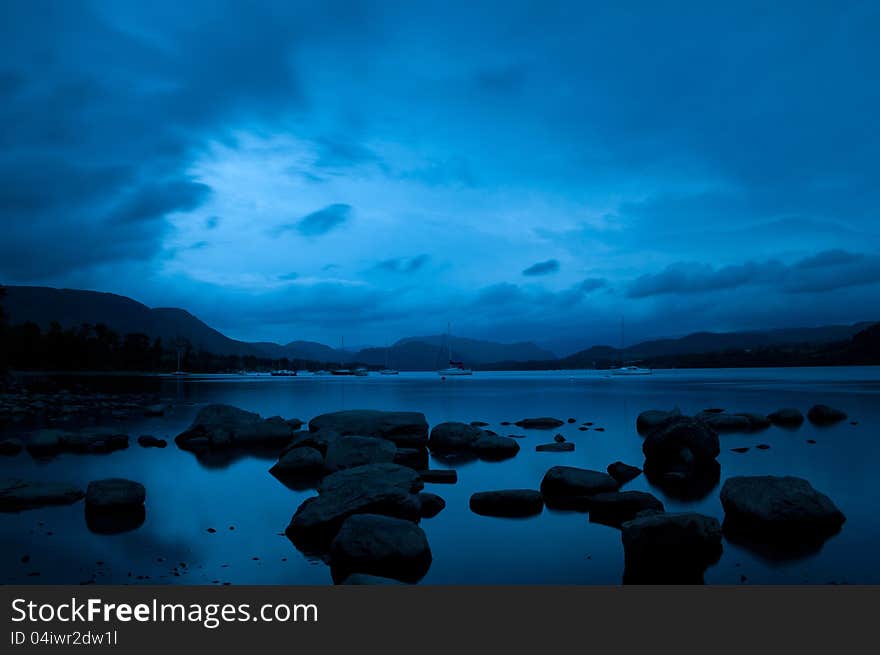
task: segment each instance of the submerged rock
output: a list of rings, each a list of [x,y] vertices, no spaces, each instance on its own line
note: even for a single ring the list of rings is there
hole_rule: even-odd
[[[201,409],[190,427],[174,439],[180,448],[196,452],[211,449],[276,447],[280,448],[290,443],[294,437],[294,432],[286,422],[279,417],[264,419],[258,414],[223,404],[212,404]]]
[[[21,439],[13,437],[0,440],[0,455],[12,456],[20,453],[23,448],[23,443]]]
[[[105,430],[100,430],[85,432],[73,432],[51,429],[43,429],[32,435],[26,446],[29,453],[36,457],[49,457],[64,453],[89,454],[102,454],[128,448],[129,442],[128,435]]]
[[[371,410],[346,410],[317,416],[309,422],[309,432],[316,432],[328,430],[344,436],[349,435],[367,436],[385,439],[393,442],[399,447],[419,448],[426,446],[428,435],[428,425],[423,413],[415,412],[402,412]]]
[[[622,538],[625,559],[624,584],[702,584],[705,569],[720,558],[722,550],[722,531],[719,522],[714,518],[695,513],[663,514],[639,517],[622,525]]]
[[[644,472],[649,483],[659,488],[667,495],[678,500],[685,500],[692,501],[704,498],[715,489],[720,481],[721,473],[721,465],[714,460],[695,467],[666,468],[650,461],[645,462]]]
[[[588,509],[590,497],[603,492],[617,491],[619,483],[608,474],[596,471],[567,466],[554,466],[547,471],[542,481],[540,489],[546,504],[549,508],[570,509]]]
[[[397,518],[372,514],[359,514],[346,519],[342,524],[330,548],[330,566],[334,580],[344,580],[354,573],[366,574],[390,578],[407,582],[416,582],[426,574],[432,562],[432,554],[424,531],[414,523]]]
[[[535,450],[538,452],[571,452],[575,450],[575,444],[571,442],[553,442],[549,443],[536,445]]]
[[[505,517],[520,517],[531,516],[542,512],[544,504],[542,494],[538,491],[526,489],[489,491],[474,493],[470,498],[469,505],[471,510],[475,513],[486,516]]]
[[[695,417],[710,427],[717,432],[748,432],[752,431],[752,423],[749,418],[743,415],[735,414],[728,414],[723,413],[703,413],[699,414]]]
[[[417,472],[423,482],[427,483],[444,484],[452,484],[456,483],[458,479],[456,470],[452,469],[428,469]]]
[[[636,423],[637,430],[640,434],[645,435],[663,427],[672,421],[682,417],[680,409],[676,408],[668,411],[652,409],[653,410],[647,410],[639,414]]]
[[[145,487],[137,482],[121,478],[109,478],[90,482],[85,495],[85,502],[87,507],[95,509],[105,509],[110,510],[136,507],[144,505],[146,494]]]
[[[616,480],[620,486],[639,476],[643,472],[640,468],[626,464],[620,461],[617,461],[607,466],[607,473]]]
[[[446,504],[445,500],[441,497],[439,495],[424,491],[419,493],[419,497],[421,504],[421,518],[432,518],[441,512],[445,508]]]
[[[18,511],[52,505],[62,505],[71,504],[82,499],[85,495],[82,489],[72,484],[60,482],[38,482],[14,478],[0,480],[0,511]]]
[[[721,492],[721,502],[725,512],[724,529],[725,535],[732,540],[779,547],[781,557],[788,546],[795,546],[799,553],[805,545],[814,544],[818,547],[826,539],[838,532],[846,519],[844,515],[829,498],[812,487],[809,482],[801,478],[789,476],[735,476],[726,480]]]
[[[343,470],[325,477],[318,488],[318,495],[307,499],[300,505],[285,532],[294,544],[307,549],[320,548],[330,542],[344,520],[355,514],[379,514],[416,521],[421,517],[421,503],[417,493],[423,488],[422,478],[414,470],[390,463],[374,464]]]
[[[807,416],[811,423],[818,425],[828,425],[842,421],[847,418],[847,414],[841,410],[826,405],[818,404],[811,407],[808,411]]]
[[[783,408],[770,413],[767,417],[773,425],[785,427],[796,427],[801,425],[804,421],[804,417],[801,411],[795,408]]]
[[[481,459],[489,461],[498,461],[510,458],[514,456],[519,452],[520,448],[519,444],[513,439],[495,434],[488,434],[488,432],[475,441],[472,447],[472,451]]]
[[[329,472],[333,472],[362,465],[393,462],[397,452],[397,447],[392,441],[372,437],[352,436],[345,436],[331,442],[328,446],[324,461],[324,467]]]
[[[526,418],[516,422],[515,425],[524,429],[553,429],[564,425],[564,422],[558,419],[550,417],[540,417],[536,418]]]
[[[591,497],[589,507],[590,521],[616,527],[620,527],[624,523],[634,519],[643,512],[661,513],[665,510],[663,503],[650,493],[635,491],[627,491],[623,492],[609,492],[597,494]]]

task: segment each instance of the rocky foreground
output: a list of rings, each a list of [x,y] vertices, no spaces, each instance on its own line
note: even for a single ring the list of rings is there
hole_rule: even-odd
[[[294,512],[284,532],[298,549],[325,559],[337,584],[417,583],[432,565],[432,552],[421,522],[437,515],[447,505],[441,496],[424,491],[425,482],[455,484],[458,476],[453,468],[429,469],[429,459],[452,463],[474,459],[500,461],[517,456],[522,435],[501,436],[480,423],[443,422],[430,428],[423,413],[352,410],[319,415],[305,425],[299,419],[267,418],[226,404],[203,406],[190,427],[175,438],[177,447],[201,457],[233,452],[273,452],[278,459],[269,472],[288,487],[316,490]],[[743,476],[726,479],[720,495],[724,516],[720,519],[695,513],[667,513],[661,500],[647,492],[620,490],[644,471],[650,483],[672,497],[695,498],[712,491],[720,479],[721,434],[759,432],[772,426],[795,430],[805,419],[799,409],[785,408],[766,416],[711,408],[689,417],[676,410],[648,410],[637,417],[636,430],[643,438],[643,468],[616,461],[600,471],[566,466],[549,467],[537,489],[489,489],[470,496],[469,509],[482,516],[509,518],[534,516],[546,508],[588,513],[590,521],[620,530],[625,559],[624,583],[700,583],[706,568],[720,558],[723,538],[767,554],[816,549],[840,529],[846,518],[833,502],[803,479],[787,476]],[[95,533],[109,534],[136,529],[144,522],[146,489],[136,481],[117,478],[92,481],[85,490],[62,482],[36,482],[17,479],[0,482],[0,511],[15,512],[48,505],[68,505],[84,501],[86,525]],[[14,456],[24,451],[39,459],[65,453],[104,453],[129,446],[129,436],[111,431],[36,430],[26,439],[8,438],[0,441],[0,454]],[[513,424],[522,430],[549,431],[576,420],[540,417],[522,419]],[[820,426],[845,420],[844,412],[821,404],[809,409],[806,419]],[[537,451],[571,452],[575,446],[558,433],[551,442],[535,446]],[[145,435],[137,440],[142,447],[165,447],[166,441]],[[587,421],[579,429],[602,430]],[[145,411],[161,414],[163,408],[156,406]]]

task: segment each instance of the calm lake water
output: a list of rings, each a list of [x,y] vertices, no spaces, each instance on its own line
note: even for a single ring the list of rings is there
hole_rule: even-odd
[[[832,427],[771,428],[757,434],[722,434],[721,481],[704,499],[686,502],[671,498],[640,475],[623,489],[649,491],[662,499],[668,511],[694,510],[723,519],[718,491],[726,476],[746,474],[800,475],[830,497],[848,517],[841,532],[827,541],[819,552],[796,560],[773,561],[725,541],[723,558],[706,572],[707,583],[880,583],[880,475],[880,367],[845,368],[660,371],[648,377],[608,378],[597,372],[478,373],[471,377],[441,381],[435,373],[403,373],[397,377],[337,378],[306,375],[294,378],[224,376],[103,380],[104,385],[155,390],[176,404],[167,415],[114,424],[132,436],[132,447],[107,455],[63,455],[48,461],[34,460],[28,453],[0,458],[0,476],[74,481],[85,487],[91,479],[116,476],[138,480],[147,487],[146,522],[136,531],[110,536],[93,534],[87,529],[81,504],[0,515],[0,580],[10,583],[69,583],[294,584],[330,584],[329,567],[298,552],[282,533],[299,503],[314,492],[289,490],[266,471],[274,461],[250,457],[208,467],[174,445],[173,437],[187,427],[203,403],[227,403],[268,416],[310,418],[323,412],[361,408],[422,411],[431,425],[444,421],[486,421],[499,434],[527,434],[515,459],[494,463],[476,461],[457,465],[460,481],[454,485],[427,484],[425,489],[440,494],[448,503],[443,513],[422,522],[433,552],[433,563],[422,584],[501,584],[506,583],[619,584],[623,573],[623,550],[618,529],[589,522],[588,514],[547,510],[529,519],[487,518],[470,513],[467,500],[474,491],[510,488],[537,488],[547,468],[559,464],[602,470],[615,459],[642,467],[643,459],[634,420],[643,409],[680,407],[687,414],[711,407],[767,413],[785,405],[807,410],[815,402],[845,409],[850,419]],[[553,431],[523,430],[498,424],[528,416],[574,417],[578,422]],[[572,453],[536,453],[533,446],[551,441],[557,431],[577,445]],[[167,449],[143,449],[134,440],[142,433],[169,439]],[[606,431],[577,431],[585,420]],[[746,454],[731,453],[730,448],[753,446]]]

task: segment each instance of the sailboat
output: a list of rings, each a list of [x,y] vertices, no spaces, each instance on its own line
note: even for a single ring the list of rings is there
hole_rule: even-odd
[[[340,368],[334,369],[330,371],[332,375],[337,376],[350,376],[355,374],[352,370],[343,367],[341,362]],[[340,350],[344,359],[344,335],[341,339],[341,343]]]
[[[189,373],[181,370],[181,349],[178,345],[177,352],[177,370],[171,374],[177,376],[185,376],[189,375]]]
[[[398,375],[399,371],[395,369],[389,368],[389,357],[390,345],[385,350],[385,368],[379,371],[381,375]]]
[[[611,375],[616,376],[638,376],[651,375],[653,370],[635,365],[638,362],[623,362],[622,366],[611,371]],[[624,349],[624,318],[621,316],[621,353]]]
[[[448,376],[468,376],[473,374],[472,370],[464,367],[463,362],[453,360],[452,357],[451,334],[451,324],[449,322],[447,332],[448,358],[449,366],[446,368],[438,370],[437,373],[444,378]]]

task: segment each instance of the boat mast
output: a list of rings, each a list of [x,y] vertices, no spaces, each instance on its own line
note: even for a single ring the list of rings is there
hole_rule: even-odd
[[[448,358],[451,366],[452,359],[451,336],[451,322],[448,322],[447,331]]]

